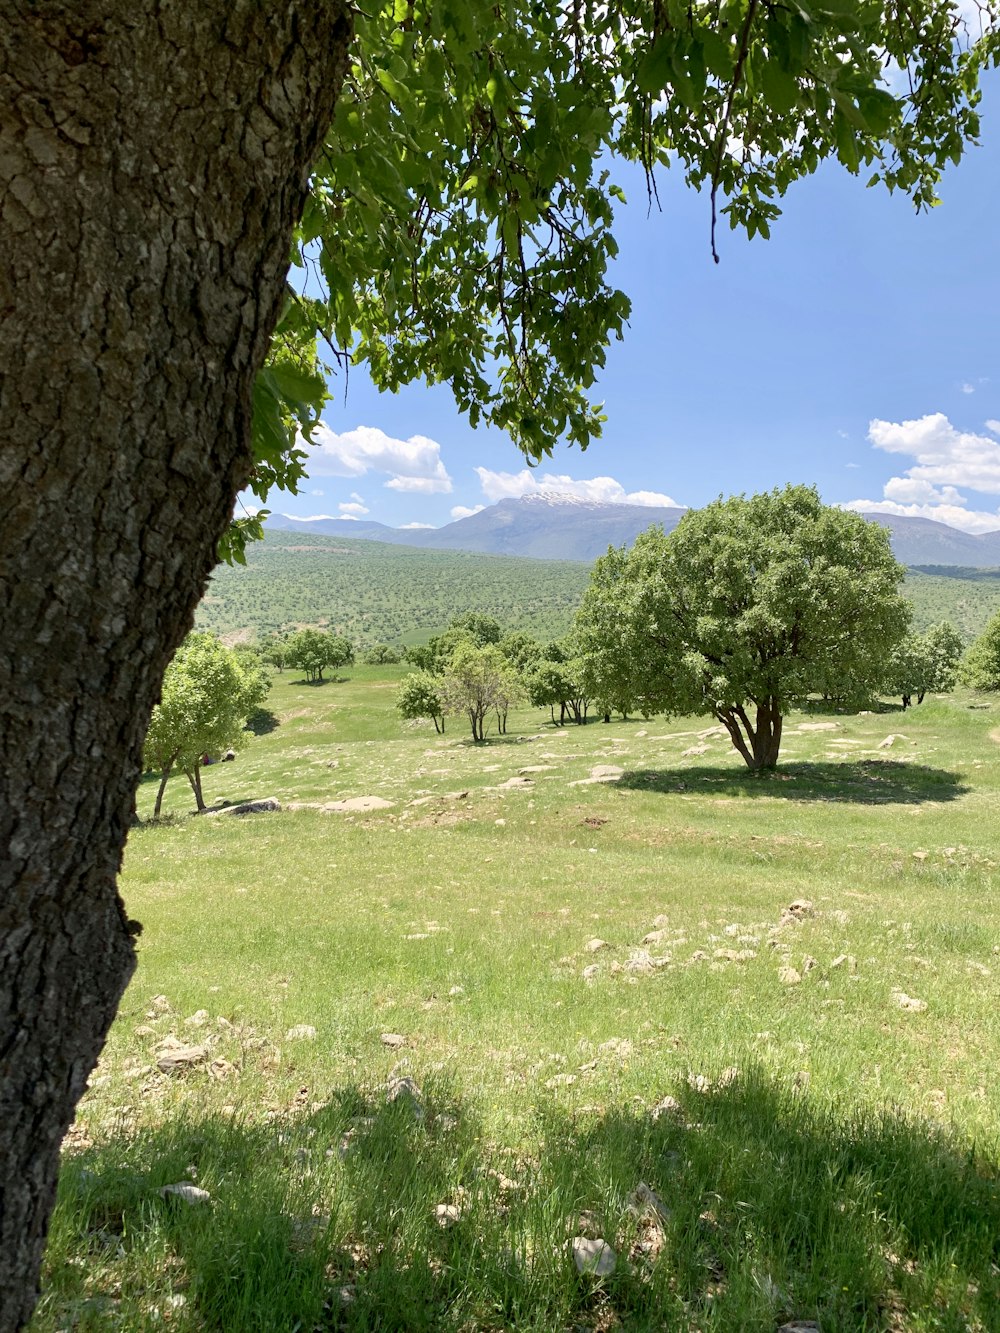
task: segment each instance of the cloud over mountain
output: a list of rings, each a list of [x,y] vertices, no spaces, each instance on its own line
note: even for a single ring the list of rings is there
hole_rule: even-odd
[[[490,501],[536,494],[544,492],[564,494],[595,503],[610,504],[628,504],[652,507],[677,507],[677,502],[665,494],[649,491],[627,492],[620,482],[608,476],[586,479],[575,479],[567,475],[539,473],[526,468],[517,473],[500,472],[481,467],[475,467],[484,495]]]
[[[362,426],[337,435],[322,421],[313,431],[313,445],[305,444],[308,455],[306,466],[310,476],[360,477],[372,472],[388,475],[384,485],[391,490],[428,494],[452,492],[452,481],[441,459],[439,443],[427,437],[415,435],[406,440],[394,439],[375,427]]]

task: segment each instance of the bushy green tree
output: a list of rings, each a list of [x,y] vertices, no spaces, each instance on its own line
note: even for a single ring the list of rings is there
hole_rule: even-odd
[[[904,710],[911,705],[914,695],[920,704],[928,692],[944,693],[954,689],[963,642],[959,633],[948,621],[931,626],[922,634],[910,633],[900,642],[889,658],[886,677],[882,685],[883,692],[900,696]]]
[[[735,747],[753,771],[777,764],[784,714],[832,678],[864,679],[905,634],[910,609],[897,590],[905,572],[892,555],[886,530],[856,514],[821,504],[815,488],[791,486],[749,498],[739,496],[687,513],[669,536],[654,527],[641,534],[630,551],[613,551],[598,561],[579,616],[578,630],[585,657],[589,657],[599,698],[611,698],[620,690],[647,714],[712,714],[726,727]]]
[[[379,643],[366,650],[363,660],[368,665],[394,665],[399,663],[403,658],[400,650],[388,644]]]
[[[500,638],[498,646],[506,659],[520,672],[524,673],[541,658],[542,650],[540,643],[531,635],[524,631],[508,631]]]
[[[499,727],[504,731],[508,708],[522,695],[522,687],[517,673],[494,643],[479,647],[471,641],[459,644],[440,680],[441,695],[448,713],[464,713],[469,719],[473,740],[479,742],[485,740],[485,723],[489,712],[496,711]]]
[[[498,644],[502,636],[501,626],[497,618],[475,611],[468,611],[453,617],[449,625],[449,629],[463,633],[469,637],[476,645],[481,647],[490,644]]]
[[[983,632],[969,648],[959,667],[959,677],[962,683],[978,691],[993,692],[1000,690],[1000,612],[989,621]]]
[[[352,664],[354,659],[353,647],[346,637],[315,629],[308,628],[299,631],[290,637],[287,647],[287,661],[290,666],[305,672],[309,681],[322,681],[324,669],[337,668]]]
[[[559,724],[563,724],[569,715],[578,725],[586,722],[591,696],[585,676],[585,662],[580,656],[569,656],[561,643],[548,646],[561,655],[556,661],[547,656],[536,660],[525,674],[527,696],[534,707],[549,707],[551,717],[555,722],[554,707],[558,705],[560,709]]]
[[[270,687],[270,676],[246,654],[233,652],[208,633],[193,633],[186,639],[166,671],[160,703],[154,708],[145,741],[144,760],[147,767],[161,774],[153,815],[158,818],[167,781],[176,766],[188,776],[199,812],[204,808],[200,774],[203,759],[240,748],[247,740],[246,721],[263,702]]]
[[[421,670],[403,677],[396,700],[396,707],[404,719],[411,720],[430,718],[433,722],[436,731],[443,734],[445,727],[445,711],[441,688],[441,678],[425,670]]]

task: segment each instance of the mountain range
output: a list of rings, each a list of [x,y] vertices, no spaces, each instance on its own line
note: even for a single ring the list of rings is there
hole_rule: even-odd
[[[639,532],[655,523],[670,531],[685,513],[683,508],[600,503],[544,490],[528,496],[503,499],[474,514],[438,528],[394,528],[375,522],[328,517],[301,518],[271,513],[266,522],[266,528],[372,540],[421,548],[468,551],[591,563],[611,546],[630,544]],[[1000,530],[974,535],[933,520],[869,512],[865,516],[888,528],[896,558],[908,566],[1000,567]]]

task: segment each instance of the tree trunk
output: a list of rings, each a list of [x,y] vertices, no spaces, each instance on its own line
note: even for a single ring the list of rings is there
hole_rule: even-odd
[[[282,306],[291,235],[343,74],[351,31],[345,0],[200,0],[195,4],[117,0],[8,0],[0,14],[0,480],[7,507],[0,534],[0,694],[5,714],[0,736],[0,1244],[0,1333],[23,1328],[35,1303],[40,1260],[56,1182],[59,1148],[134,966],[134,933],[115,885],[140,772],[143,737],[167,662],[190,627],[238,488],[248,481],[251,388]]]
[[[201,764],[197,762],[192,770],[186,770],[186,775],[188,779],[194,795],[196,804],[196,812],[201,813],[206,809],[202,793],[201,776]]]
[[[755,772],[776,767],[779,755],[783,721],[779,704],[772,696],[757,705],[755,719],[753,724],[742,706],[714,709],[714,714],[727,729],[734,745],[750,769]]]
[[[154,807],[153,816],[154,819],[160,819],[162,803],[169,777],[172,771],[174,761],[172,759],[164,769],[158,789]]]

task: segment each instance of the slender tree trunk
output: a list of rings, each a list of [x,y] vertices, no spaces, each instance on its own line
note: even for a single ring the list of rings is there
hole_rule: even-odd
[[[171,759],[164,769],[158,789],[153,812],[153,818],[158,819],[161,814],[162,801],[165,793],[168,779],[173,769],[173,765],[175,761]]]
[[[201,764],[197,762],[192,770],[186,770],[186,775],[195,798],[197,814],[203,812],[205,808],[205,804],[203,798],[201,780]]]
[[[134,966],[134,933],[115,885],[140,772],[143,736],[167,663],[190,626],[238,488],[248,481],[251,388],[281,308],[291,236],[344,70],[351,30],[345,0],[199,0],[195,3],[119,0],[7,0],[0,12],[0,481],[7,506],[0,532],[0,939],[0,1333],[23,1328],[35,1303],[40,1260],[56,1182],[59,1148]]]

